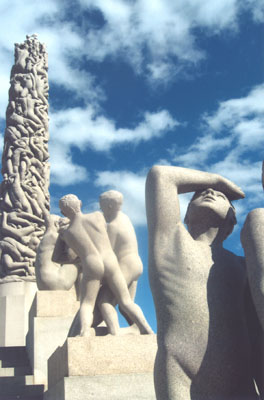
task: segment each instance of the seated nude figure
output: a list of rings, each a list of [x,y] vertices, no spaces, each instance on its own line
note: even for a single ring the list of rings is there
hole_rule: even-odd
[[[61,218],[56,215],[45,215],[46,231],[38,247],[36,257],[35,266],[35,270],[37,285],[39,290],[68,290],[73,286],[77,279],[79,270],[77,256],[71,251],[65,249],[65,246],[58,249],[56,245],[59,235],[59,230]],[[55,249],[60,253],[61,263],[56,263],[53,259]]]
[[[170,166],[155,166],[149,172],[146,184],[146,200],[149,235],[149,277],[155,304],[158,325],[157,330],[158,350],[156,358],[154,375],[157,400],[250,400],[258,398],[253,383],[253,374],[251,370],[251,352],[243,307],[246,284],[246,274],[244,259],[223,248],[223,241],[232,231],[236,221],[234,208],[229,201],[245,197],[243,192],[234,184],[221,176],[200,171]],[[188,231],[181,221],[178,194],[196,191],[189,205],[185,219]]]
[[[137,281],[143,270],[143,265],[138,253],[138,246],[135,231],[129,217],[120,210],[123,202],[123,196],[119,191],[111,190],[101,194],[99,200],[101,209],[107,224],[107,232],[113,250],[116,256],[122,273],[125,279],[132,300],[134,301],[136,292]],[[107,285],[103,285],[100,291],[98,299],[98,306],[108,320],[107,323],[110,334],[117,334],[120,328],[118,321],[118,317],[115,308],[116,300],[114,295]],[[130,324],[132,323],[129,318],[125,313],[124,315]]]
[[[86,336],[90,335],[90,331],[93,321],[93,314],[96,300],[102,282],[107,284],[115,296],[119,305],[129,317],[132,321],[136,323],[141,333],[153,333],[145,318],[140,308],[133,302],[129,293],[125,279],[119,267],[117,259],[113,251],[107,234],[104,216],[99,212],[84,214],[81,211],[81,201],[74,195],[70,194],[61,198],[59,203],[62,214],[70,220],[69,226],[61,230],[60,237],[75,253],[80,259],[82,269],[81,290],[80,323],[81,327],[80,336]],[[101,307],[101,312],[104,320],[108,325],[108,319],[107,310]]]

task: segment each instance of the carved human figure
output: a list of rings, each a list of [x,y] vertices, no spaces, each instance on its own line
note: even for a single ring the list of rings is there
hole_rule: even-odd
[[[119,265],[128,287],[131,298],[133,301],[135,298],[137,281],[143,270],[143,265],[138,253],[138,248],[136,235],[132,224],[128,216],[121,211],[121,207],[123,202],[123,196],[119,191],[111,190],[101,194],[99,200],[100,206],[107,224],[107,232],[113,250],[117,258]],[[107,285],[102,286],[98,299],[98,305],[108,320],[107,323],[110,334],[118,334],[120,328],[119,326],[117,314],[115,310],[116,300],[114,295]],[[132,322],[128,319],[130,323]]]
[[[253,343],[256,359],[256,369],[259,370],[259,377],[258,384],[261,396],[264,396],[264,247],[263,243],[264,221],[264,208],[258,208],[253,210],[248,214],[241,232],[241,242],[244,249],[250,290],[259,322],[262,328],[261,332],[258,336],[257,331],[258,327],[256,325],[253,339],[255,343]],[[262,169],[262,183],[264,189],[264,169]],[[258,347],[262,347],[262,353],[260,352]]]
[[[243,307],[244,294],[246,286],[246,272],[243,258],[223,248],[223,241],[232,232],[235,221],[235,211],[229,200],[245,197],[243,192],[234,184],[221,176],[200,171],[170,166],[155,166],[149,172],[146,184],[146,200],[149,235],[149,270],[150,284],[154,299],[158,323],[157,332],[158,348],[154,375],[157,400],[206,400],[210,399],[233,400],[257,399],[254,387],[249,340]],[[178,194],[196,191],[188,207],[185,219],[188,231],[181,221]]]
[[[141,310],[132,300],[129,293],[125,279],[119,267],[117,259],[112,249],[107,233],[105,220],[101,212],[97,212],[86,214],[81,213],[81,201],[74,195],[65,195],[59,202],[62,214],[66,216],[70,221],[69,226],[63,229],[60,234],[61,239],[73,250],[80,259],[82,269],[81,290],[80,322],[81,328],[80,336],[88,336],[93,322],[93,313],[97,296],[103,279],[114,294],[118,303],[128,315],[138,326],[141,333],[153,333]],[[103,317],[107,324],[108,317],[102,308]]]
[[[63,265],[53,262],[53,255],[59,233],[58,234],[60,217],[56,215],[50,215],[46,217],[46,231],[38,247],[35,265],[37,285],[39,290],[69,290],[74,284],[77,279],[79,270],[77,256],[72,257],[72,262],[69,262],[70,255],[68,251]]]

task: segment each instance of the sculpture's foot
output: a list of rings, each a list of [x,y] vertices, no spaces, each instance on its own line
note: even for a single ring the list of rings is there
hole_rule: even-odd
[[[80,337],[87,337],[94,336],[94,329],[90,328],[86,329],[88,328],[84,329],[81,330],[79,335],[76,336]]]
[[[126,327],[120,329],[119,331],[120,331],[119,335],[140,335],[140,331],[137,325],[134,323],[133,325]]]

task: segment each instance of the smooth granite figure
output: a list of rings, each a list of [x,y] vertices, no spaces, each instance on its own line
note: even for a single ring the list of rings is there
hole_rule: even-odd
[[[60,243],[60,249],[58,249],[56,245],[59,237],[59,229],[63,219],[56,215],[48,215],[45,217],[46,227],[46,231],[38,247],[37,252],[35,266],[36,277],[37,285],[39,290],[69,290],[74,285],[77,280],[79,271],[78,258],[73,252],[62,243]],[[57,263],[52,259],[56,255],[55,251],[59,253],[60,257],[61,263]]]
[[[107,232],[113,250],[116,256],[121,270],[126,282],[132,300],[134,301],[136,293],[137,283],[138,280],[143,271],[143,265],[138,253],[138,248],[136,235],[132,224],[128,216],[121,211],[123,200],[123,194],[115,190],[111,190],[101,194],[99,200],[101,209],[107,224]],[[120,329],[118,321],[118,317],[115,308],[117,302],[114,295],[107,285],[103,285],[99,293],[98,304],[104,316],[108,319],[107,323],[110,334],[117,334]],[[131,325],[130,319],[125,313],[124,315]],[[119,310],[123,313],[122,309]]]
[[[246,272],[244,259],[223,248],[223,241],[231,232],[236,221],[234,208],[229,201],[245,197],[243,193],[234,183],[218,175],[184,168],[165,166],[155,166],[149,172],[146,184],[146,200],[149,235],[149,276],[156,309],[158,327],[157,331],[158,349],[155,365],[155,387],[157,400],[251,400],[257,398],[254,387],[251,366],[251,354],[248,334],[243,306],[246,283]],[[178,194],[196,191],[189,205],[185,219],[188,231],[181,221]]]
[[[263,241],[264,233],[264,208],[259,208],[251,211],[247,217],[241,233],[241,241],[245,254],[248,278],[250,290],[254,305],[261,328],[256,323],[252,334],[252,340],[255,353],[255,358],[257,381],[260,393],[264,397],[264,246]],[[262,183],[264,189],[264,168],[262,168]]]
[[[74,195],[70,194],[61,198],[59,203],[62,214],[70,220],[69,226],[62,230],[60,234],[61,238],[76,254],[80,259],[82,269],[80,319],[81,329],[80,336],[88,336],[93,322],[93,315],[96,299],[102,282],[104,281],[109,287],[115,296],[118,303],[133,322],[137,324],[141,333],[153,333],[140,308],[133,302],[129,293],[125,279],[120,269],[116,256],[113,252],[106,228],[106,223],[102,212],[95,212],[88,214],[81,213],[81,201]],[[102,315],[106,323],[108,317],[101,308]]]

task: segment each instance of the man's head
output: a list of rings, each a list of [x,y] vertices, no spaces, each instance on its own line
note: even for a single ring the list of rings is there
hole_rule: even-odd
[[[208,218],[208,222],[210,223],[210,219],[218,222],[220,228],[221,226],[223,237],[224,239],[232,233],[234,226],[237,222],[235,208],[225,194],[219,191],[209,188],[204,190],[195,192],[188,206],[184,221],[190,231],[193,224],[200,223],[204,220]]]
[[[77,199],[79,198],[73,194],[69,194],[64,196],[59,200],[59,206],[63,215],[69,218],[70,218],[76,214],[81,211],[81,204],[82,206],[81,200]]]
[[[105,192],[100,195],[99,199],[100,207],[104,214],[105,215],[115,213],[119,211],[122,205],[123,201],[123,194],[115,190],[111,190]]]

